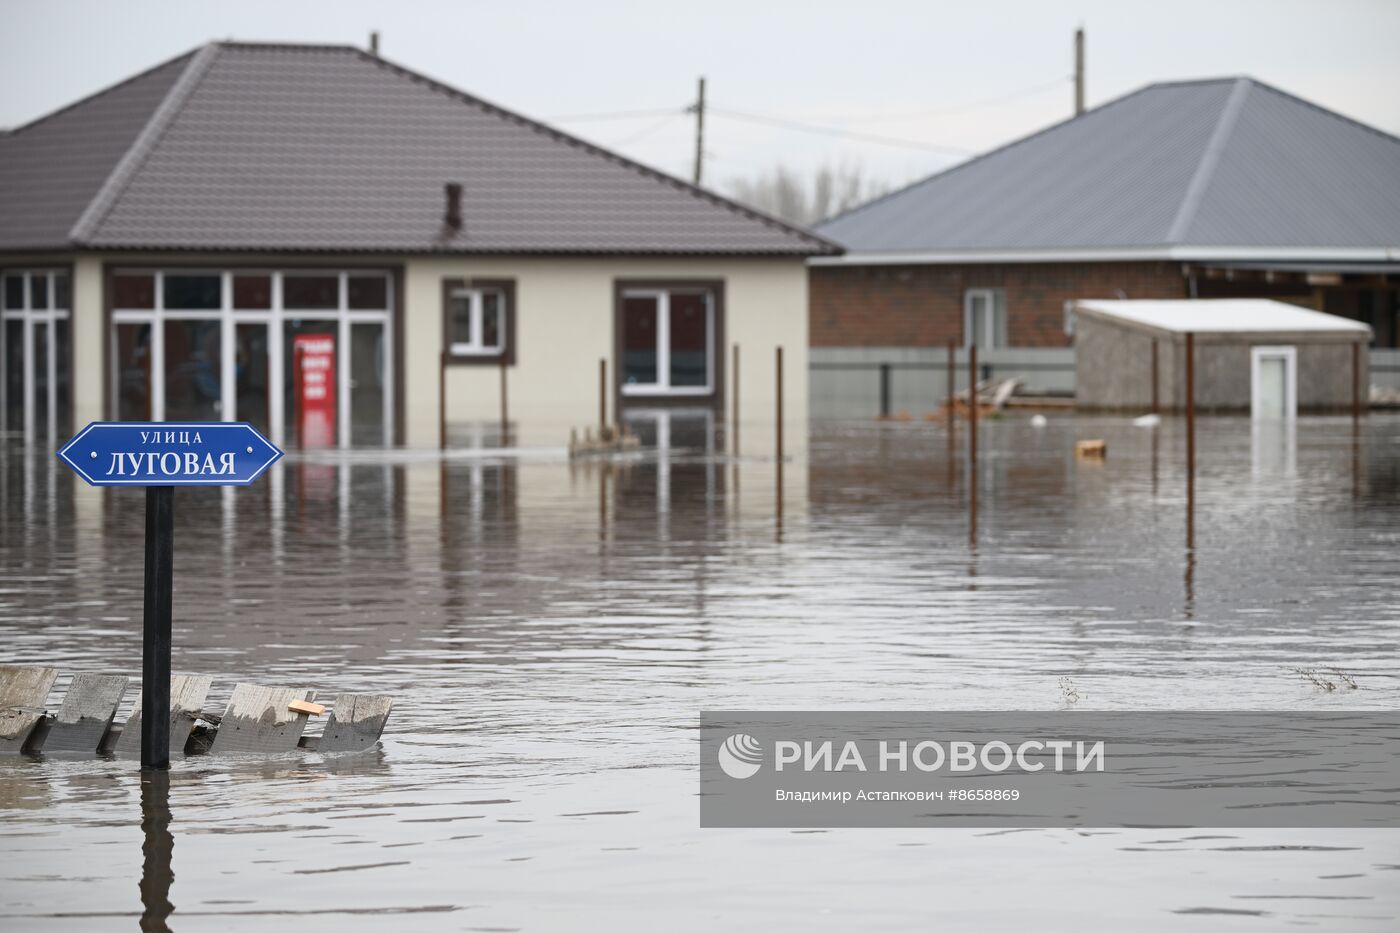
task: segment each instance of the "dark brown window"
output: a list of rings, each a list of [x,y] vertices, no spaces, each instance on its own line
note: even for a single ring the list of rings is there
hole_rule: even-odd
[[[173,274],[167,273],[162,278],[163,307],[167,310],[218,310],[221,306],[222,277],[217,274]]]
[[[155,276],[150,273],[124,273],[113,276],[113,307],[117,309],[139,309],[146,310],[153,309],[155,305]]]
[[[512,365],[516,357],[515,334],[514,282],[510,280],[474,280],[450,279],[443,282],[443,348],[445,362],[461,364],[484,363],[499,364],[502,358]]]
[[[263,310],[271,308],[272,290],[272,278],[270,274],[239,274],[233,276],[233,308],[241,310]]]
[[[334,275],[321,276],[309,275],[283,275],[283,307],[288,310],[333,310],[339,308],[339,277]]]
[[[21,310],[25,308],[24,285],[24,276],[20,274],[11,274],[4,277],[4,298],[5,308],[12,310]]]
[[[354,310],[386,310],[388,306],[388,278],[382,275],[366,276],[350,275],[347,280],[347,294],[348,308]]]

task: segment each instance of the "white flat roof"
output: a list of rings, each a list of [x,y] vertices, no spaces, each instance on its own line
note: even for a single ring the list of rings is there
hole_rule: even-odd
[[[1312,332],[1370,334],[1369,326],[1360,322],[1283,302],[1265,299],[1129,300],[1080,299],[1075,302],[1076,308],[1169,332],[1224,333]]]

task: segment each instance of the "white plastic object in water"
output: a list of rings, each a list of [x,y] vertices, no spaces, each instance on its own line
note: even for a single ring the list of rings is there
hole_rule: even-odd
[[[1031,416],[1030,421],[1031,426],[1038,428],[1045,427],[1048,422],[1047,418],[1041,414],[1035,414]]]
[[[1148,414],[1135,418],[1132,422],[1134,426],[1154,428],[1160,425],[1161,421],[1161,417],[1156,414]]]

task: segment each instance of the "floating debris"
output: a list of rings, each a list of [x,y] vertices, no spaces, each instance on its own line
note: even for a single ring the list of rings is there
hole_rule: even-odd
[[[323,736],[303,736],[309,717],[325,714],[329,707],[313,702],[315,690],[238,684],[223,714],[201,710],[212,684],[212,676],[183,674],[171,678],[170,746],[188,755],[234,753],[279,754],[300,748],[325,752],[358,751],[377,745],[392,707],[390,696],[344,693],[336,696]],[[132,759],[140,756],[142,696],[138,693],[132,713],[123,726],[114,725],[115,715],[130,682],[126,676],[85,673],[74,675],[58,714],[49,714],[43,706],[59,672],[36,666],[0,665],[0,755],[103,755]]]
[[[1103,460],[1106,456],[1106,443],[1103,439],[1078,440],[1075,445],[1075,454],[1077,458],[1082,459]]]
[[[591,427],[585,427],[582,441],[578,437],[576,429],[571,429],[568,448],[569,458],[630,452],[634,452],[640,449],[640,439],[625,428],[604,425],[599,428],[596,438]]]

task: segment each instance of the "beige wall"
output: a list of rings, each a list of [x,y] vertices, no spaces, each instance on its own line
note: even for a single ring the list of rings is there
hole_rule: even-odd
[[[91,421],[106,419],[108,413],[103,410],[103,368],[104,320],[102,271],[102,260],[95,256],[80,256],[74,260],[72,287],[73,391],[73,424],[75,431]]]
[[[447,278],[508,278],[516,280],[517,362],[507,371],[509,416],[522,446],[563,446],[570,428],[596,424],[598,407],[598,360],[606,358],[612,366],[615,279],[723,279],[725,283],[725,360],[726,420],[733,377],[729,364],[735,342],[741,346],[740,415],[744,455],[770,455],[773,449],[775,381],[774,348],[783,345],[787,452],[794,453],[805,439],[807,395],[807,273],[801,260],[424,259],[408,262],[405,282],[406,444],[412,447],[437,446],[439,429],[437,360],[442,349],[442,279]],[[495,367],[449,366],[446,387],[448,423],[499,421],[499,372]]]

